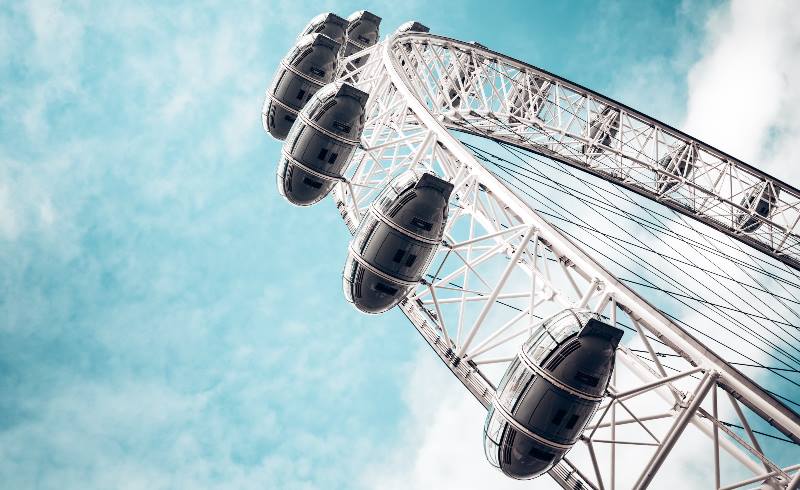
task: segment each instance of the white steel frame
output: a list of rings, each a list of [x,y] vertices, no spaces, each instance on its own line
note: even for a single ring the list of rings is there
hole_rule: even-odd
[[[800,269],[800,191],[694,138],[610,99],[547,72],[476,45],[437,36],[418,34],[403,37],[404,50],[395,50],[398,58],[407,61],[404,65],[412,91],[447,127],[509,143],[558,160],[632,190],[713,227],[772,256],[796,269]],[[671,172],[657,163],[666,157],[678,153],[682,149],[694,157],[693,170]],[[748,196],[763,193],[778,197],[770,215],[767,219],[753,212],[758,199],[746,200]],[[603,129],[591,137],[590,125],[598,118],[604,120]],[[762,224],[748,233],[741,215]],[[600,139],[611,128],[617,133]],[[608,118],[608,111],[620,117]]]
[[[759,420],[766,421],[791,440],[800,441],[800,418],[607,271],[601,264],[553,227],[479,163],[449,130],[456,129],[513,143],[559,159],[677,208],[688,205],[692,216],[738,236],[747,243],[786,259],[796,254],[794,229],[800,216],[800,198],[794,190],[704,144],[574,84],[475,45],[426,34],[396,34],[353,57],[369,57],[357,70],[339,72],[339,79],[370,93],[365,130],[347,173],[334,190],[334,202],[352,234],[371,201],[390,179],[411,168],[433,172],[455,183],[445,237],[425,278],[399,307],[452,372],[485,407],[492,401],[499,376],[532,329],[543,319],[566,308],[587,308],[603,315],[613,324],[625,322],[632,330],[618,350],[617,369],[606,399],[574,449],[549,474],[564,488],[622,488],[617,458],[629,448],[651,452],[638,468],[627,460],[625,473],[636,472],[635,488],[646,488],[657,476],[664,461],[690,425],[707,436],[714,454],[714,489],[743,488],[756,483],[771,488],[796,488],[800,465],[778,467],[750,428]],[[734,229],[738,198],[755,179],[780,188],[780,206],[755,234],[745,235]],[[669,193],[652,194],[660,174],[655,161],[677,141],[688,141],[700,155],[692,178],[670,176],[681,181]],[[584,155],[577,145],[591,145],[587,121],[609,104],[621,110],[622,128],[603,152]],[[679,356],[682,365],[675,374],[667,372],[652,344]],[[721,422],[720,410],[736,416],[748,439]],[[724,472],[737,481],[722,481],[720,458],[732,461],[740,470]],[[650,355],[639,355],[630,348],[635,344]],[[509,103],[517,97],[527,103],[521,107]],[[512,89],[528,91],[515,96]]]

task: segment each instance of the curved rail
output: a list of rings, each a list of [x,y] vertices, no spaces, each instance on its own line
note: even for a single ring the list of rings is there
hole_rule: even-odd
[[[800,191],[789,185],[695,138],[611,99],[541,69],[490,50],[480,45],[429,34],[413,33],[395,37],[392,46],[393,54],[400,59],[409,84],[418,99],[449,128],[501,141],[555,159],[638,193],[708,225],[800,271]]]

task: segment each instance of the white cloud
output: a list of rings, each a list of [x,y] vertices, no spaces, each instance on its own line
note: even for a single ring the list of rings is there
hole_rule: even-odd
[[[366,470],[363,480],[364,487],[385,490],[416,490],[458,488],[480,490],[491,488],[500,490],[530,488],[530,482],[511,480],[489,465],[483,453],[482,432],[486,412],[427,347],[418,351],[416,360],[409,366],[410,370],[405,397],[410,416],[404,423],[408,428],[402,441],[386,454],[379,454]],[[560,488],[547,478],[537,480],[537,488]]]
[[[25,62],[35,75],[44,76],[44,81],[35,85],[25,95],[24,106],[20,115],[21,121],[30,136],[45,136],[50,128],[47,119],[50,115],[48,105],[55,99],[75,96],[78,88],[77,76],[80,69],[83,52],[81,48],[86,25],[79,15],[67,8],[63,3],[54,1],[35,1],[24,4],[33,38],[33,44],[25,47],[29,55],[24,57]]]
[[[684,127],[687,132],[795,186],[800,185],[800,85],[800,5],[795,2],[752,2],[736,0],[713,12],[707,23],[707,38],[704,48],[704,55],[692,68],[689,74],[689,102]],[[765,352],[755,352],[751,348],[746,351],[758,361],[774,365]],[[766,287],[780,291],[774,281],[761,278]],[[748,280],[740,270],[730,270],[731,274],[741,280]],[[712,263],[705,266],[713,270]]]
[[[754,165],[784,176],[789,175],[791,165],[786,162],[763,162],[770,146],[783,149],[783,144],[769,140],[778,139],[797,141],[800,109],[800,72],[797,61],[800,57],[800,6],[795,2],[754,2],[737,0],[713,13],[707,23],[708,40],[704,56],[692,68],[689,75],[689,97],[687,114],[684,126],[687,132],[725,151]]]
[[[35,61],[47,61],[41,65],[54,71],[73,70],[79,67],[76,63],[81,53],[80,47],[85,29],[84,23],[79,16],[65,9],[64,3],[52,0],[32,1],[25,5],[30,23],[34,36],[34,49],[36,56]]]
[[[27,232],[36,231],[47,233],[51,231],[61,213],[56,209],[52,200],[52,188],[53,182],[41,179],[42,174],[36,172],[23,163],[3,156],[0,151],[0,239],[13,241],[18,239]],[[57,169],[62,161],[57,159],[43,172],[54,178],[59,173]]]
[[[549,489],[561,488],[546,475],[532,482],[510,479],[489,465],[484,455],[482,433],[486,412],[427,348],[419,350],[410,369],[405,398],[410,415],[403,425],[407,427],[404,438],[387,453],[379,453],[366,469],[362,481],[364,487],[385,490],[417,490],[458,488],[481,490],[488,488],[507,490],[528,488]],[[659,479],[652,484],[653,489],[696,488],[708,482],[711,477],[701,465],[710,466],[711,442],[690,425],[674,452],[665,464],[665,472],[674,475],[671,479]],[[653,451],[634,446],[621,446],[617,451],[617,488],[630,488]],[[628,401],[626,405],[641,413],[661,413],[665,406],[652,395]],[[591,475],[590,460],[582,445],[578,444],[569,456]],[[641,440],[641,432],[634,426],[629,425],[620,428],[616,434],[620,439]],[[619,387],[637,387],[640,382],[626,371],[620,370]],[[600,464],[604,469],[609,466],[608,446],[597,442],[596,451]],[[650,422],[648,426],[657,434],[664,434],[667,424]],[[609,438],[608,429],[600,429],[597,439]],[[616,415],[622,419],[629,416],[619,408]],[[702,467],[692,471],[685,470],[693,465]],[[635,473],[625,468],[636,468]]]
[[[8,185],[0,184],[0,235],[2,238],[12,240],[16,238],[19,232],[18,214],[16,209],[13,206],[13,198]]]

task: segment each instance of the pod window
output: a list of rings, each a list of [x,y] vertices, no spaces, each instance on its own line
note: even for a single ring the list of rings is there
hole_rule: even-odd
[[[575,376],[576,380],[593,387],[597,386],[599,382],[599,378],[596,377],[582,371],[578,371]]]
[[[291,64],[296,67],[300,65],[303,60],[312,52],[313,48],[310,46],[303,47],[303,51],[297,50],[293,53]]]
[[[512,461],[512,449],[517,432],[514,428],[509,427],[507,432],[508,434],[504,449],[503,450],[503,455],[504,461]]]
[[[545,368],[546,369],[552,371],[557,367],[571,354],[578,349],[581,345],[580,341],[574,339],[562,349],[560,353],[559,353],[549,361]]]
[[[287,166],[286,170],[286,174],[283,180],[286,192],[292,192],[292,166]]]
[[[529,456],[542,461],[551,461],[555,455],[549,452],[533,447],[528,452]]]
[[[416,197],[416,193],[412,191],[406,194],[396,202],[389,213],[389,216],[392,217],[396,215],[406,204]]]
[[[568,422],[565,427],[567,429],[574,429],[575,426],[579,418],[578,414],[574,414],[569,418]]]
[[[566,411],[564,409],[561,409],[557,410],[551,422],[556,425],[560,425],[563,420],[565,415],[566,415]]]
[[[338,103],[335,99],[331,99],[324,103],[319,110],[316,110],[316,107],[309,112],[315,114],[313,120],[318,121],[333,107]]]
[[[363,268],[358,268],[358,272],[356,274],[355,281],[353,282],[355,297],[358,298],[362,298],[362,291],[361,289],[363,280],[364,270]]]
[[[342,132],[349,133],[351,129],[351,126],[346,124],[346,123],[339,121],[334,121],[333,124],[334,128]]]
[[[386,284],[380,282],[375,285],[374,289],[379,292],[392,296],[394,295],[398,292],[397,288],[395,288]]]
[[[303,181],[303,183],[311,187],[316,189],[320,189],[322,186],[322,182],[321,182],[305,177]]]
[[[433,224],[422,219],[417,217],[416,217],[412,219],[412,224],[417,227],[426,231],[430,231],[432,228]]]

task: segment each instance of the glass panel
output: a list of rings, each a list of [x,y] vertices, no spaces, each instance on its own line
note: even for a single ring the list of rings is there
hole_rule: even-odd
[[[499,452],[500,448],[499,443],[504,430],[507,424],[502,417],[495,413],[494,407],[490,407],[486,420],[484,428],[484,446],[485,454],[489,462],[494,466],[499,468]]]
[[[540,364],[558,345],[579,332],[589,319],[593,317],[599,319],[599,315],[594,314],[587,310],[566,310],[538,326],[532,335],[524,345],[524,349],[535,363]]]
[[[517,358],[515,358],[507,369],[497,388],[497,393],[502,393],[507,383],[510,378],[510,373],[516,371],[518,364],[519,366],[520,360]]]
[[[373,232],[375,227],[377,226],[377,220],[373,213],[367,213],[364,219],[359,226],[353,239],[353,249],[362,252],[367,240]]]
[[[376,200],[375,203],[376,208],[380,211],[387,213],[398,196],[398,194],[391,186],[387,186],[381,193]]]
[[[517,361],[516,367],[513,371],[509,369],[509,379],[499,397],[500,402],[505,409],[512,413],[514,407],[522,392],[529,383],[533,374],[529,372],[525,366]]]
[[[308,42],[306,39],[302,44],[298,43],[293,46],[287,54],[284,59],[290,62],[296,57],[301,45],[304,47]]]
[[[418,179],[418,177],[414,171],[407,171],[402,174],[393,180],[390,185],[399,194],[408,188],[412,187]]]
[[[375,200],[375,205],[377,209],[385,213],[387,213],[400,194],[414,185],[418,179],[418,177],[414,171],[407,171],[402,174],[391,181],[378,196]]]
[[[324,97],[324,93],[319,93],[322,91],[318,91],[315,95],[317,97],[312,97],[304,108],[305,114],[311,116],[315,115],[318,111],[323,102]]]
[[[357,268],[357,263],[349,254],[343,271],[343,276],[353,283],[354,278]]]

